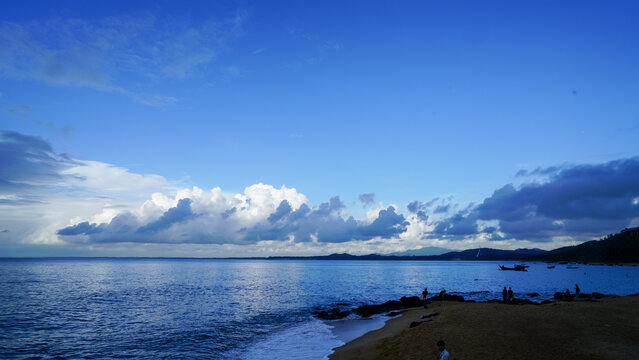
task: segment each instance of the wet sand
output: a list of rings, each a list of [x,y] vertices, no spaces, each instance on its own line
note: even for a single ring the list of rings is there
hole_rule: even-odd
[[[439,359],[435,343],[440,339],[445,341],[452,360],[489,359],[634,359],[639,358],[639,296],[626,296],[590,301],[559,302],[545,305],[508,305],[496,303],[461,303],[453,302],[431,303],[428,309],[416,308],[407,310],[401,317],[388,321],[383,328],[368,333],[340,347],[329,358],[333,360],[354,359]],[[422,321],[422,316],[436,312],[441,314]],[[409,329],[410,322],[426,321],[415,327]]]

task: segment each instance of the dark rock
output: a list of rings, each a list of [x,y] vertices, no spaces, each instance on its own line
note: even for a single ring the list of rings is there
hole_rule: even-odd
[[[539,303],[531,301],[532,300],[527,299],[523,299],[513,298],[508,303],[508,304],[519,305],[527,304],[528,305],[538,305]]]
[[[400,299],[400,303],[402,306],[407,308],[412,307],[418,307],[423,305],[422,301],[418,296],[406,297],[405,296]]]
[[[341,311],[337,308],[333,308],[330,312],[326,311],[320,311],[312,313],[319,319],[326,320],[335,320],[344,318],[350,314],[352,312],[348,311]]]
[[[368,317],[372,315],[381,313],[387,311],[392,310],[387,308],[382,305],[363,305],[353,310],[353,312],[360,316],[364,317]]]
[[[537,293],[527,293],[526,295],[530,297],[537,297],[540,295]]]
[[[444,293],[444,294],[433,296],[435,297],[430,298],[431,301],[452,301],[463,302],[467,301],[460,295],[458,295],[448,294]]]
[[[391,317],[399,315],[403,313],[402,311],[394,311],[396,312],[391,312],[385,315],[386,316]]]
[[[424,322],[421,321],[417,322],[411,322],[409,326],[409,328],[412,328],[417,326],[423,323]]]
[[[556,292],[553,297],[554,297],[555,300],[566,301],[572,301],[575,295],[573,294],[567,294],[563,292]]]
[[[394,310],[399,310],[407,308],[423,306],[423,302],[416,296],[411,297],[402,297],[399,301],[391,300],[379,305],[364,305],[357,308],[352,311],[355,313],[363,317],[368,317],[372,315]]]

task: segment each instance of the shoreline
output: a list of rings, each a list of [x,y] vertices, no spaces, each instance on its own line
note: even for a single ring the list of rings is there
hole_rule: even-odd
[[[392,359],[437,358],[436,341],[444,339],[453,359],[602,359],[633,358],[639,351],[639,295],[613,296],[595,300],[558,301],[540,305],[512,305],[493,302],[432,302],[427,309],[417,307],[404,310],[401,316],[387,320],[383,328],[368,333],[334,349],[328,359],[335,360],[364,358],[369,359]]]

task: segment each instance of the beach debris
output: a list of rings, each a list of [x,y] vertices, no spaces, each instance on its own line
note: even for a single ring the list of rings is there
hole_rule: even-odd
[[[434,317],[439,315],[440,313],[438,312],[433,313],[424,315],[423,315],[421,319],[426,319]]]

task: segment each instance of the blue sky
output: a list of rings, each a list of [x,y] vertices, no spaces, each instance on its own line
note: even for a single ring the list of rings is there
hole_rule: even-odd
[[[0,248],[10,255],[76,254],[233,255],[270,253],[389,252],[424,246],[552,247],[585,240],[637,223],[636,158],[639,148],[639,87],[638,6],[633,2],[422,2],[395,4],[376,2],[137,2],[29,2],[0,4],[0,127],[4,134]],[[527,193],[542,198],[573,182],[577,173],[598,179],[556,207],[528,200]],[[509,210],[489,211],[486,202],[511,185],[508,207],[528,208],[520,220],[538,231],[514,229]],[[193,187],[247,197],[223,209],[192,192]],[[151,238],[114,231],[113,220],[126,218],[132,229],[147,229],[158,221],[169,221]],[[249,211],[252,203],[258,212],[231,225],[210,220],[225,211]],[[158,192],[169,198],[148,214],[142,208]],[[618,215],[613,223],[590,206],[594,202]],[[268,187],[266,198],[247,195],[256,183]],[[593,212],[576,214],[569,205],[580,204]],[[617,193],[602,195],[596,190],[614,185]],[[191,231],[196,224],[211,228],[205,232]],[[281,217],[271,223],[267,219],[279,209]],[[47,159],[33,162],[34,150]],[[100,229],[100,236],[78,230]],[[600,224],[586,230],[583,224]]]

